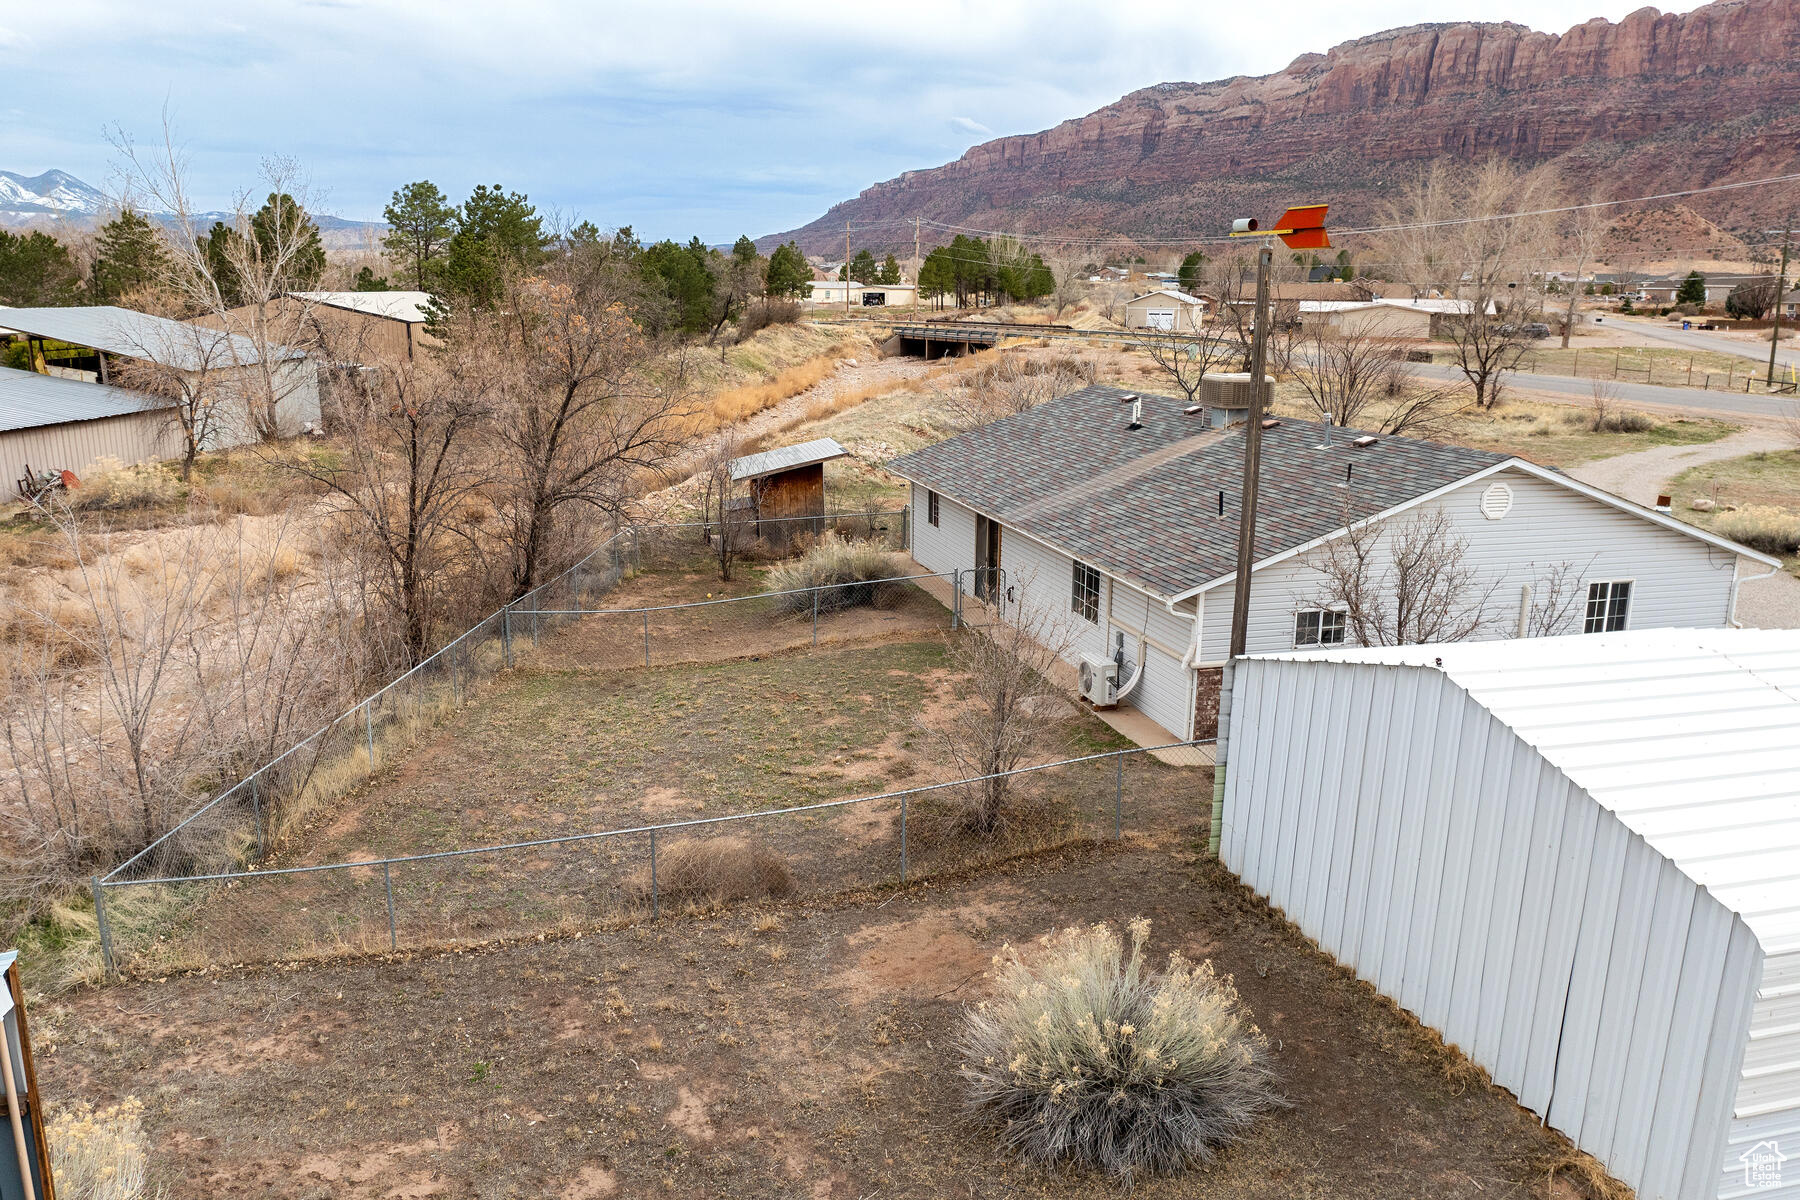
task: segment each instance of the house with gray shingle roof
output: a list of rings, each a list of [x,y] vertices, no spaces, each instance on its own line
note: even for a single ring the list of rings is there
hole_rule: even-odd
[[[1215,736],[1219,669],[1228,656],[1245,430],[1229,411],[1200,409],[1180,399],[1095,386],[900,457],[888,466],[912,485],[913,555],[928,572],[961,571],[964,592],[1008,606],[1025,606],[1066,635],[1071,663],[1090,656],[1117,661],[1122,698],[1177,738]],[[1406,437],[1381,436],[1285,418],[1265,423],[1248,637],[1251,654],[1355,643],[1346,615],[1324,602],[1320,554],[1352,529],[1376,526],[1374,580],[1387,577],[1381,559],[1402,514],[1442,512],[1482,590],[1483,637],[1509,637],[1545,624],[1546,591],[1554,579],[1562,610],[1548,622],[1558,632],[1656,627],[1722,627],[1732,622],[1739,579],[1778,569],[1779,561],[1520,458]]]

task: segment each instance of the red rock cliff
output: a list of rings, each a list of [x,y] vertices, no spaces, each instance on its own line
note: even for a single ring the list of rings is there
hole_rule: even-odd
[[[843,223],[915,216],[1043,233],[1078,230],[1176,236],[1216,230],[1237,215],[1256,215],[1290,201],[1330,200],[1339,219],[1366,217],[1380,196],[1430,158],[1502,155],[1529,165],[1561,159],[1600,196],[1642,195],[1800,170],[1800,1],[1722,0],[1683,15],[1643,8],[1616,23],[1597,18],[1555,36],[1512,24],[1430,24],[1387,31],[1298,59],[1278,74],[1201,83],[1164,83],[1132,93],[1104,109],[1036,134],[1001,138],[973,147],[955,162],[875,185],[797,232],[805,249],[828,254],[841,244]],[[1691,200],[1691,206],[1726,225],[1777,222],[1800,194],[1750,189]]]

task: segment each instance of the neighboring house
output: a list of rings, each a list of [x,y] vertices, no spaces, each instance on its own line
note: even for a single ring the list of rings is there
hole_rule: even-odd
[[[118,387],[0,367],[0,499],[12,500],[28,466],[33,474],[67,469],[84,479],[93,474],[103,458],[127,464],[158,459],[179,451],[180,440],[167,415],[157,411],[158,400]]]
[[[912,284],[865,284],[852,281],[848,283],[834,279],[830,280],[816,280],[811,283],[808,298],[811,303],[843,306],[848,291],[850,307],[884,307],[911,306],[917,302],[917,288]]]
[[[1782,313],[1784,320],[1800,318],[1800,288],[1796,288],[1783,296],[1780,302]]]
[[[132,361],[149,362],[183,373],[209,372],[219,377],[221,393],[233,402],[216,423],[213,449],[245,444],[258,439],[247,398],[261,394],[263,370],[255,343],[244,336],[110,306],[61,308],[0,308],[0,325],[27,344],[34,368],[41,373],[95,384],[111,384],[123,365]],[[282,350],[272,370],[278,381],[280,432],[293,435],[320,422],[318,366],[297,352]]]
[[[1326,951],[1437,1032],[1645,1200],[1800,1194],[1800,1170],[1784,1168],[1800,1137],[1800,733],[1800,630],[1658,629],[1613,634],[1246,658],[1236,669],[1218,843],[1222,861]]]
[[[1125,326],[1130,329],[1184,332],[1194,332],[1202,326],[1209,305],[1204,298],[1188,294],[1175,289],[1161,288],[1142,294],[1128,301],[1125,307]]]
[[[964,590],[1055,618],[1069,634],[1071,663],[1085,655],[1122,656],[1120,682],[1137,681],[1126,700],[1177,738],[1215,736],[1220,668],[1228,656],[1243,455],[1242,410],[1189,412],[1185,400],[1142,394],[1139,427],[1132,428],[1130,392],[1094,386],[893,460],[890,469],[911,483],[914,558],[929,572],[964,571]],[[1560,569],[1576,596],[1572,620],[1581,627],[1583,602],[1597,607],[1592,627],[1724,626],[1732,620],[1741,560],[1771,572],[1779,561],[1518,458],[1400,437],[1367,437],[1285,417],[1265,428],[1248,649],[1261,653],[1347,641],[1344,615],[1320,607],[1323,577],[1313,564],[1319,547],[1354,524],[1402,514],[1444,512],[1492,589],[1486,636],[1515,635],[1524,587],[1543,605],[1548,577]]]
[[[1466,318],[1474,309],[1473,301],[1453,299],[1408,299],[1383,297],[1362,301],[1299,301],[1296,306],[1298,319],[1304,328],[1319,324],[1346,336],[1363,336],[1402,339],[1424,339],[1441,335],[1456,322]],[[1496,308],[1490,303],[1488,312],[1492,314]]]

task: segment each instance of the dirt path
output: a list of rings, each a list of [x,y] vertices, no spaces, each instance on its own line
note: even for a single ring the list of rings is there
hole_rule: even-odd
[[[639,505],[656,519],[674,509],[692,506],[699,484],[691,475],[729,437],[734,437],[742,444],[753,443],[804,420],[813,406],[832,401],[850,391],[883,385],[897,385],[925,375],[932,365],[923,359],[911,357],[881,358],[872,345],[864,356],[843,360],[833,374],[814,386],[736,424],[710,435],[697,447],[680,457],[668,470],[666,478],[680,480],[665,489],[645,495]]]
[[[1789,441],[1776,430],[1759,426],[1750,426],[1718,441],[1694,445],[1659,446],[1648,450],[1597,460],[1571,468],[1568,473],[1576,479],[1642,505],[1651,506],[1675,476],[1695,466],[1756,453],[1787,448]]]
[[[1774,429],[1753,425],[1719,441],[1697,445],[1660,447],[1583,464],[1568,471],[1575,478],[1640,504],[1653,505],[1674,477],[1694,466],[1788,447],[1792,441]],[[1742,625],[1758,628],[1800,628],[1800,580],[1784,571],[1763,579],[1749,580],[1740,586],[1736,618]],[[1744,574],[1759,574],[1761,569],[1751,569]]]

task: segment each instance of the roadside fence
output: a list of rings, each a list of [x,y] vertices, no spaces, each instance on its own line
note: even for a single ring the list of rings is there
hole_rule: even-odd
[[[1691,355],[1685,363],[1665,357],[1636,362],[1617,351],[1575,348],[1569,374],[1581,378],[1621,381],[1699,389],[1749,393],[1757,389],[1779,392],[1793,392],[1793,381],[1777,378],[1773,387],[1765,387],[1768,370],[1747,359],[1742,370],[1729,364],[1724,372],[1697,365]]]
[[[1185,742],[1163,747],[1125,749],[798,807],[774,807],[463,849],[306,866],[95,880],[94,891],[106,970],[142,974],[199,967],[455,945],[628,923],[732,900],[823,895],[935,876],[1075,841],[1182,836],[1195,832],[1211,792],[1208,774],[1157,760],[1156,752],[1211,743]]]
[[[515,664],[523,646],[537,646],[547,633],[590,614],[619,615],[600,604],[630,572],[661,567],[705,567],[716,528],[701,522],[631,526],[619,530],[586,557],[531,592],[507,604],[392,681],[242,779],[224,786],[160,837],[91,884],[98,905],[103,885],[178,872],[201,875],[232,871],[262,859],[293,820],[328,797],[338,795],[400,758],[419,732],[462,705],[473,687]],[[772,541],[790,549],[829,531],[850,539],[873,541],[898,550],[907,548],[907,512],[903,509],[765,521],[740,527],[747,554],[766,553]],[[705,626],[704,616],[656,617],[619,617],[673,641]],[[908,581],[893,580],[881,599],[897,615],[922,620],[927,608]],[[821,614],[805,635],[836,638],[835,596],[820,601]],[[759,606],[765,622],[775,601],[752,595],[739,603]],[[628,666],[641,662],[596,653],[593,664]],[[791,619],[781,629],[793,644],[803,644]],[[678,611],[686,606],[666,606],[650,612]]]

